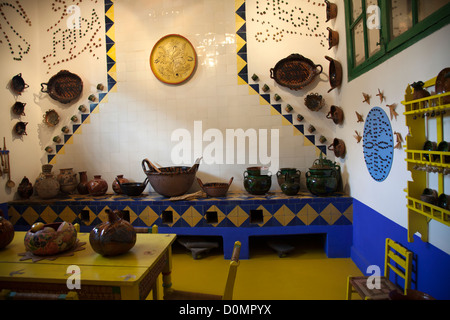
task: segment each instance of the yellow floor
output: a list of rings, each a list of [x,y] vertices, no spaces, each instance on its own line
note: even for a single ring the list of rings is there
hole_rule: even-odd
[[[346,280],[348,275],[358,276],[362,274],[350,258],[327,258],[323,248],[322,240],[305,235],[295,239],[293,244],[296,248],[288,257],[280,258],[267,244],[267,239],[261,238],[256,238],[250,242],[250,259],[241,261],[237,274],[233,299],[238,300],[338,300],[345,299],[346,291]],[[215,249],[202,259],[194,260],[188,250],[177,244],[173,248],[173,261],[172,278],[173,288],[180,290],[193,291],[222,295],[228,270],[229,260],[224,260],[221,249]]]

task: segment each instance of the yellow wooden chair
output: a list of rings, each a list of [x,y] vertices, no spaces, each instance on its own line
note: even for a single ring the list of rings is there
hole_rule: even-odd
[[[384,276],[380,276],[380,288],[369,289],[367,285],[367,279],[370,277],[353,277],[349,276],[347,280],[347,300],[351,300],[352,293],[357,292],[363,299],[382,300],[389,299],[389,292],[396,290],[397,291],[401,292],[398,286],[397,286],[389,280],[390,270],[394,271],[396,274],[404,279],[404,294],[406,294],[411,285],[411,278],[413,253],[391,239],[387,238],[386,241],[386,250],[385,259]]]
[[[232,300],[234,285],[239,264],[239,259],[241,244],[239,241],[236,241],[234,245],[233,251],[229,267],[228,275],[225,288],[223,295],[218,295],[201,293],[184,291],[177,290],[173,289],[169,289],[167,293],[164,296],[164,300]]]

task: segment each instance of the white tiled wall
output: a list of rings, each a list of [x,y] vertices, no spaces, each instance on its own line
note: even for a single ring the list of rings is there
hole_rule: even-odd
[[[238,85],[237,77],[235,1],[117,1],[114,5],[114,13],[117,71],[117,91],[108,93],[108,102],[100,104],[99,113],[91,115],[91,123],[83,126],[83,134],[75,136],[73,145],[66,146],[65,155],[57,155],[56,167],[73,167],[77,170],[87,170],[88,174],[101,173],[109,182],[119,173],[131,179],[140,181],[146,178],[141,168],[142,159],[147,158],[164,166],[173,165],[171,150],[178,142],[170,140],[172,132],[179,128],[188,129],[192,134],[192,144],[194,144],[194,121],[201,121],[203,132],[211,128],[220,130],[225,138],[226,129],[280,129],[280,166],[294,166],[305,172],[317,156],[315,146],[303,146],[303,136],[294,136],[293,126],[283,126],[280,115],[271,115],[270,106],[260,104],[259,95],[250,95],[248,85]],[[293,105],[297,112],[302,112],[320,130],[331,139],[333,129],[323,110],[315,115],[303,106],[303,98],[309,91],[296,92],[277,86],[269,76],[269,70],[280,59],[294,52],[300,52],[325,65],[323,54],[330,53],[316,42],[311,46],[309,40],[298,36],[262,49],[249,40],[248,53],[249,73],[257,73],[263,81],[270,85],[273,93],[278,92],[286,103]],[[189,81],[177,86],[166,85],[154,77],[149,64],[149,56],[154,44],[162,37],[171,33],[180,34],[189,39],[195,48],[198,56],[198,69]],[[243,189],[242,174],[249,163],[238,164],[237,156],[232,164],[201,164],[198,176],[207,181],[226,181],[234,175],[233,189]],[[326,93],[328,82],[323,73],[321,81],[314,83],[314,92]],[[304,7],[324,16],[324,7]],[[249,39],[253,29],[257,30],[259,26],[247,21]],[[250,1],[245,4],[250,18],[255,4]],[[331,106],[332,93],[325,97]],[[190,165],[197,157],[192,153]],[[224,140],[224,161],[227,153]],[[210,143],[204,142],[203,148]],[[278,187],[274,179],[274,188]]]

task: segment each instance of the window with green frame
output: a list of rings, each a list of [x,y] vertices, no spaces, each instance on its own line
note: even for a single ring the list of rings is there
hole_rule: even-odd
[[[346,25],[348,72],[348,81],[352,80],[383,62],[404,49],[446,25],[450,22],[450,0],[344,0]]]

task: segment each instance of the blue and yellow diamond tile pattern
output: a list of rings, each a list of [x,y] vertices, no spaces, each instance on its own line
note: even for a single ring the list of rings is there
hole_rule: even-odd
[[[305,193],[290,197],[277,192],[262,196],[254,196],[241,192],[230,192],[227,197],[219,198],[205,198],[187,201],[173,201],[153,193],[143,195],[139,197],[130,197],[122,195],[107,195],[100,197],[95,197],[79,195],[69,195],[62,198],[50,201],[36,200],[20,200],[10,202],[8,212],[11,222],[17,227],[22,226],[26,229],[35,222],[49,223],[63,221],[79,224],[89,228],[107,220],[106,209],[128,211],[130,222],[135,226],[150,227],[155,224],[163,227],[206,228],[226,227],[243,228],[278,227],[321,225],[325,226],[340,225],[352,225],[353,217],[353,201],[351,197],[339,194],[331,197],[318,197]],[[208,220],[208,214],[214,214],[214,220]]]

